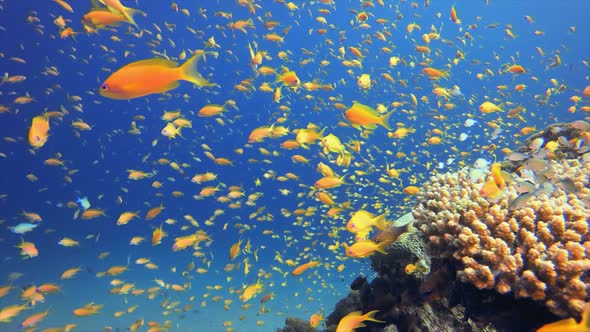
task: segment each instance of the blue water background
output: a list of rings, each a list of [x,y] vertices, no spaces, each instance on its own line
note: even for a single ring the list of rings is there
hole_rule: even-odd
[[[590,53],[590,2],[573,0],[565,5],[555,1],[491,1],[487,7],[483,1],[433,1],[429,7],[412,8],[411,2],[391,2],[404,16],[397,21],[395,9],[365,8],[371,16],[368,29],[360,28],[351,10],[362,10],[358,1],[341,1],[334,8],[309,1],[298,3],[300,10],[289,12],[283,4],[265,0],[254,16],[232,1],[178,2],[179,7],[190,10],[190,17],[173,11],[170,2],[146,1],[125,4],[145,11],[148,17],[137,17],[138,26],[155,34],[137,38],[127,32],[128,26],[62,40],[52,22],[57,14],[73,21],[67,25],[80,32],[80,17],[91,4],[71,1],[76,13],[67,13],[51,1],[4,1],[0,12],[1,46],[0,73],[28,76],[24,83],[1,85],[0,104],[10,107],[8,114],[0,114],[2,137],[16,138],[16,143],[0,141],[1,160],[0,192],[1,240],[0,284],[7,284],[10,272],[24,273],[8,296],[0,298],[0,308],[20,302],[20,287],[54,281],[63,287],[62,293],[46,295],[46,301],[20,314],[12,323],[0,325],[0,330],[14,330],[30,313],[51,310],[40,329],[76,323],[81,331],[100,331],[105,325],[124,328],[141,318],[161,322],[168,319],[178,331],[224,330],[222,322],[231,320],[236,331],[267,330],[282,326],[285,316],[307,317],[321,309],[329,314],[337,300],[347,294],[349,283],[360,273],[371,274],[368,260],[340,260],[326,248],[335,240],[328,237],[330,223],[342,228],[351,212],[364,207],[377,213],[388,210],[392,219],[410,210],[411,203],[400,189],[425,181],[439,162],[457,159],[443,170],[453,170],[480,157],[494,159],[480,147],[494,142],[499,148],[515,148],[526,137],[514,136],[523,126],[542,128],[551,123],[581,119],[588,114],[567,112],[571,98],[588,85],[588,67],[582,63]],[[273,124],[283,113],[268,92],[239,93],[233,86],[253,76],[247,45],[255,42],[273,58],[263,65],[294,69],[303,83],[314,80],[336,86],[336,91],[294,92],[283,88],[283,104],[290,107],[285,125],[294,130],[312,123],[346,141],[362,139],[364,152],[355,156],[356,167],[333,167],[340,175],[379,167],[381,171],[357,176],[353,184],[334,191],[339,202],[351,200],[353,206],[334,222],[321,214],[328,210],[306,194],[320,176],[314,168],[321,159],[319,146],[293,151],[281,150],[279,144],[295,135],[246,146],[248,134],[256,127]],[[153,50],[176,58],[182,50],[202,49],[210,36],[221,45],[218,58],[208,57],[199,69],[221,88],[201,90],[184,81],[168,98],[156,95],[129,101],[110,100],[97,95],[97,87],[110,73],[129,62],[154,57]],[[327,99],[333,95],[348,107],[355,101],[374,106],[398,101],[408,103],[396,111],[391,119],[417,131],[399,142],[388,137],[381,127],[364,140],[357,129],[338,126],[343,114]],[[432,83],[423,75],[418,62],[425,60],[413,49],[432,24],[451,45],[432,40],[431,67],[444,68],[455,56],[458,44],[465,57],[440,84],[445,87],[460,86],[466,100],[453,99],[455,110],[437,109]],[[187,292],[161,291],[154,301],[144,295],[108,295],[110,277],[97,278],[95,274],[114,265],[126,265],[130,259],[130,270],[118,277],[143,289],[154,286],[154,277],[172,284],[192,284]],[[191,256],[191,251],[172,252],[172,238],[190,233],[180,230],[185,213],[193,216],[214,241],[204,250],[208,264]],[[263,193],[256,206],[231,209],[212,198],[193,200],[203,186],[220,184],[243,186],[246,195],[259,191]],[[62,121],[52,121],[49,140],[45,146],[32,154],[25,137],[32,118],[44,112],[58,110],[62,106],[69,111]],[[24,221],[21,211],[35,211],[44,217],[41,226],[23,237],[37,245],[39,257],[21,260],[16,246],[22,239],[6,228]],[[224,272],[230,246],[239,239],[250,240],[260,257],[247,277],[242,271]],[[183,138],[168,140],[159,133],[166,123],[160,119],[164,111],[179,110],[193,122],[193,129],[182,129]],[[477,108],[488,96],[525,107],[524,122],[501,114],[481,114]],[[327,264],[296,279],[272,270],[272,266],[288,272],[293,268],[275,261],[276,252],[301,264],[313,258]],[[106,216],[93,220],[73,220],[75,210],[63,206],[81,196],[87,196],[94,207],[105,209]],[[224,113],[225,127],[210,118],[199,118],[193,113],[208,103],[222,103],[233,98],[240,109]],[[272,276],[262,279],[266,290],[251,301],[251,308],[243,310],[237,294],[229,292],[256,282],[259,268]],[[167,208],[153,222],[137,219],[122,227],[114,224],[120,212],[141,210],[141,215],[161,203]],[[261,38],[267,32],[257,18],[267,14],[281,24],[273,32],[291,26],[282,46]],[[337,57],[340,47],[358,46],[366,55],[361,69],[343,67]],[[319,208],[306,227],[293,225],[295,217],[282,217],[281,209],[295,210],[298,203]],[[386,162],[394,162],[396,168],[406,169],[398,186],[378,183]],[[163,315],[159,305],[166,299],[195,304],[190,311]],[[169,217],[179,221],[174,225],[163,224],[168,236],[159,247],[148,244],[153,229]],[[92,301],[105,306],[99,315],[77,319],[70,312]],[[550,78],[567,87],[564,93],[551,96],[547,105],[537,105],[534,98],[553,87]],[[257,28],[246,33],[228,31],[227,22],[252,18]],[[233,159],[234,166],[218,166],[204,156],[202,144],[208,144],[215,156]],[[208,171],[218,174],[217,182],[199,185],[189,182],[192,175]],[[299,182],[266,180],[263,175],[271,169],[281,176],[290,171],[300,176]],[[512,57],[528,71],[524,75],[498,74],[504,64],[513,64]],[[362,41],[388,25],[394,47],[372,36],[372,46]],[[128,168],[158,173],[152,178],[140,181],[127,180]],[[183,176],[169,166],[156,164],[158,157],[190,165]],[[363,73],[371,74],[375,84],[369,92],[360,90],[355,80]],[[501,137],[491,142],[491,129],[485,122],[503,118]],[[247,219],[261,205],[275,218],[271,222]],[[191,261],[210,270],[204,275],[191,271],[189,280],[180,274]],[[441,145],[424,144],[434,127],[446,132]],[[265,303],[270,312],[257,316],[260,296],[274,291],[275,299]],[[69,124],[79,118],[91,125],[93,130],[76,134]],[[134,116],[142,115],[147,119],[137,122],[143,134],[137,136],[126,133]],[[67,168],[45,166],[42,162],[60,152]],[[325,27],[315,20],[320,7],[333,12],[325,17],[336,28]],[[73,279],[61,281],[58,276],[66,269],[79,266],[84,269]],[[160,268],[152,271],[133,263],[138,257],[148,257]],[[65,248],[56,243],[65,236],[81,241],[80,247]],[[455,3],[464,30],[449,20],[449,9]],[[431,102],[412,107],[409,94],[428,96]],[[388,68],[390,55],[417,64]],[[295,164],[289,159],[295,152],[313,160],[309,165]],[[386,81],[379,74],[386,72],[407,82],[407,87]],[[217,208],[225,211],[210,227],[202,224]],[[27,105],[14,105],[12,100],[27,93],[35,99]],[[228,312],[223,309],[223,303],[210,300],[216,294],[233,301]],[[114,319],[113,313],[138,304],[136,312]],[[162,41],[155,48],[145,44],[156,39],[155,24],[161,28]],[[564,64],[552,69],[546,68],[556,51]],[[35,31],[36,25],[26,21],[31,14],[41,20],[43,35]],[[141,246],[129,246],[130,238],[139,234],[147,239]],[[460,45],[469,24],[477,24],[477,28],[469,31],[473,41]],[[59,77],[41,74],[48,65],[59,68]],[[404,28],[413,21],[422,28],[408,36]],[[479,121],[473,128],[464,128],[462,122],[471,116]],[[262,156],[257,147],[279,152],[279,157]],[[495,74],[480,80],[474,76],[489,68]],[[252,228],[239,235],[235,223],[248,224]],[[511,91],[519,82],[528,85],[523,94]],[[230,20],[213,15],[220,10],[234,14]],[[455,137],[469,130],[470,139],[460,143]],[[275,81],[270,77],[257,77],[253,85]],[[386,154],[384,150],[406,153],[406,159]],[[504,34],[508,23],[518,38],[514,39]],[[64,176],[74,168],[73,183],[65,183]],[[277,58],[277,51],[289,52],[287,62]],[[165,184],[159,191],[150,186],[154,179]],[[33,172],[40,180],[30,183],[24,176]],[[344,229],[340,231],[341,241],[353,241]],[[444,122],[431,118],[437,112],[448,116]],[[390,20],[383,27],[373,21],[380,17]],[[207,290],[206,285],[223,285],[221,291]],[[497,88],[500,84],[509,86],[503,97]],[[292,193],[286,198],[277,189],[288,188]],[[197,37],[187,30],[187,26],[204,33]],[[173,190],[184,191],[184,197],[171,197]],[[81,102],[70,102],[68,96],[82,96]],[[264,229],[272,230],[278,237],[261,234]],[[26,65],[11,60],[11,56],[25,59]],[[533,24],[524,21],[524,14],[535,18]],[[391,55],[380,50],[384,45],[393,49]],[[303,67],[299,62],[310,57],[314,60]],[[384,208],[372,209],[375,202],[384,202]],[[106,259],[97,259],[101,252],[111,253]],[[165,23],[176,24],[174,31],[167,30]],[[344,272],[335,271],[338,264],[345,264]],[[313,30],[327,28],[323,37]],[[207,18],[200,17],[198,8],[205,10]],[[262,179],[262,186],[254,187],[255,179]],[[534,30],[544,31],[544,36],[534,36]],[[458,156],[459,151],[471,152],[467,157]],[[320,66],[321,60],[331,61],[327,67]],[[537,54],[536,47],[542,48],[546,56]],[[83,114],[72,108],[81,104]],[[233,151],[244,147],[243,156]],[[242,262],[244,253],[232,264]],[[401,109],[414,110],[410,116]],[[257,328],[257,319],[266,323]],[[314,52],[307,56],[301,48]],[[339,41],[340,31],[347,39]],[[124,203],[115,204],[119,195]],[[485,27],[498,22],[497,28]],[[355,58],[347,51],[346,59]]]

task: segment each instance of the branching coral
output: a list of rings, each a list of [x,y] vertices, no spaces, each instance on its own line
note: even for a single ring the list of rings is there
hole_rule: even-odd
[[[455,173],[440,174],[430,178],[418,196],[418,203],[413,210],[416,224],[429,240],[430,248],[436,254],[453,257],[458,263],[458,277],[463,281],[472,283],[480,289],[494,289],[500,293],[512,292],[518,298],[528,298],[544,302],[551,311],[560,316],[579,316],[590,296],[587,290],[590,286],[590,236],[588,232],[590,217],[589,199],[590,195],[589,183],[590,161],[575,160],[553,160],[547,163],[555,184],[550,191],[539,190],[516,209],[511,203],[517,198],[516,181],[509,183],[500,198],[491,202],[480,194],[484,179],[471,183],[467,168]],[[567,187],[562,181],[567,178]]]

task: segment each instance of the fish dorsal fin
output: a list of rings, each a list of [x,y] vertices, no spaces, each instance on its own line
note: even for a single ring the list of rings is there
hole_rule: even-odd
[[[91,10],[89,11],[106,11],[110,12],[111,11],[107,8],[109,7],[101,6],[98,2],[97,0],[91,0],[92,6]]]
[[[129,67],[146,66],[160,66],[168,68],[177,68],[179,64],[171,60],[160,58],[155,58],[153,59],[149,59],[137,61],[129,64],[125,67],[131,68]]]

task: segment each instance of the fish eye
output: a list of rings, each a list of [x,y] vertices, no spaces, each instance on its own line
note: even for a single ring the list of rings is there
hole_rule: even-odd
[[[105,91],[109,90],[108,89],[108,85],[105,83],[104,83],[100,85],[100,90]]]
[[[352,228],[356,228],[356,225],[353,223],[351,223],[350,226]]]
[[[40,141],[40,137],[38,136],[34,136],[34,140],[38,142]]]

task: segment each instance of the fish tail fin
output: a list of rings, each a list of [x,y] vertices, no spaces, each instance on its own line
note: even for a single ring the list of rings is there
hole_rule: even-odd
[[[377,245],[375,250],[380,253],[387,255],[388,253],[388,252],[384,250],[384,246],[385,247],[392,243],[394,241],[383,241],[385,242],[381,242]]]
[[[383,231],[389,230],[389,225],[386,219],[387,213],[383,213],[375,218],[374,226]]]
[[[146,17],[146,13],[140,10],[123,6],[122,10],[123,10],[121,13],[127,22],[136,27],[139,28],[137,24],[134,19],[134,15],[139,14]]]
[[[350,183],[345,182],[345,179],[346,175],[343,175],[343,176],[339,178],[339,180],[342,186],[343,185],[349,185]]]
[[[208,81],[198,72],[197,67],[200,58],[205,56],[205,51],[198,51],[180,67],[181,71],[181,77],[180,79],[188,81],[202,87],[206,87],[215,86],[216,84],[211,83]]]
[[[374,315],[380,311],[378,310],[374,310],[367,313],[362,316],[362,317],[366,318],[364,320],[376,322],[384,323],[384,321],[378,320],[374,318]]]
[[[391,111],[386,114],[380,117],[380,124],[385,128],[388,130],[390,130],[392,129],[389,123],[390,116],[392,115],[394,111]]]
[[[282,84],[284,83],[282,79],[282,75],[279,73],[275,71],[275,80],[274,84]]]

